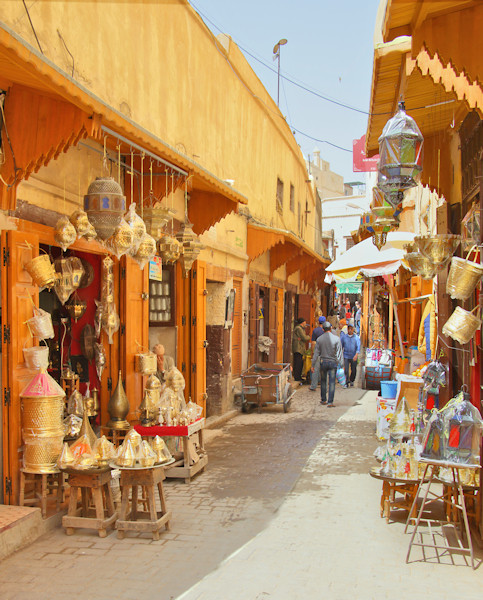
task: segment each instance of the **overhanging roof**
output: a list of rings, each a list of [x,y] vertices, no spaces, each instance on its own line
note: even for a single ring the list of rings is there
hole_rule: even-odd
[[[411,36],[424,20],[475,6],[480,2],[477,0],[387,0],[385,13],[382,28],[383,41],[387,42],[391,41],[400,36]]]
[[[4,24],[0,23],[0,87],[5,90],[15,86],[27,89],[39,94],[44,98],[71,108],[77,113],[83,114],[85,118],[97,122],[88,132],[85,127],[79,130],[68,140],[54,140],[51,152],[44,153],[39,157],[38,162],[26,171],[24,176],[46,164],[57,153],[76,143],[80,137],[101,137],[101,124],[126,137],[144,148],[186,171],[190,174],[191,190],[190,210],[194,213],[189,217],[199,219],[195,224],[195,230],[199,233],[230,212],[236,210],[238,203],[247,204],[247,198],[200,165],[183,154],[141,126],[114,109],[42,55]],[[10,179],[9,184],[13,181],[12,174],[3,170],[2,174]],[[208,194],[210,199],[209,210],[206,209],[206,198]],[[76,117],[76,124],[81,121]]]

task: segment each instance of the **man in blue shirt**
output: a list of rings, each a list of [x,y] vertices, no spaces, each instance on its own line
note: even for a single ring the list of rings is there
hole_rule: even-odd
[[[348,386],[353,387],[356,376],[358,355],[360,351],[360,338],[355,332],[353,322],[349,321],[347,328],[347,333],[341,333],[340,339],[343,351],[344,361],[344,367],[347,385]]]
[[[312,355],[314,350],[316,341],[324,332],[322,325],[326,320],[326,316],[319,316],[318,320],[319,326],[315,327],[312,333],[311,341]],[[310,391],[315,391],[320,379],[320,363],[318,360],[314,369],[311,373]]]

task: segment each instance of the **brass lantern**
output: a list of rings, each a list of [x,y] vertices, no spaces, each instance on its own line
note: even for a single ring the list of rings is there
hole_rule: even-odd
[[[162,259],[163,263],[169,264],[173,264],[179,259],[182,249],[180,242],[175,238],[168,234],[164,234],[157,242],[157,250],[159,255]]]
[[[83,316],[86,310],[87,306],[87,301],[79,297],[76,291],[65,304],[65,306],[71,317],[76,322]]]
[[[378,169],[378,186],[384,193],[388,202],[395,206],[402,201],[403,191],[416,186],[420,179],[422,167],[422,155],[423,137],[414,119],[405,113],[403,101],[401,102],[397,112],[386,124],[379,139],[379,149],[380,159]]]
[[[141,207],[137,208],[138,215],[142,216],[146,226],[146,230],[156,241],[161,238],[165,225],[171,220],[176,213],[174,209],[163,207],[158,199],[151,190],[148,196],[143,201],[142,210]]]
[[[94,227],[99,238],[104,241],[112,235],[119,224],[126,209],[125,197],[122,192],[122,188],[113,178],[109,177],[104,178],[100,177],[90,184],[87,193],[84,197],[84,209],[88,216],[89,221]]]
[[[186,278],[194,262],[197,258],[204,246],[199,240],[198,236],[193,232],[192,228],[193,224],[186,220],[181,226],[176,236],[176,238],[180,243],[182,247],[182,254],[180,258],[183,270],[183,276]]]

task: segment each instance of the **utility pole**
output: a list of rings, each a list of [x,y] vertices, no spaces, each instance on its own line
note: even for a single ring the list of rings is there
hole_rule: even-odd
[[[287,39],[283,38],[278,41],[278,43],[274,46],[273,51],[273,60],[277,59],[278,61],[278,67],[277,90],[277,106],[279,106],[279,101],[280,79],[280,52],[281,46],[287,44]]]

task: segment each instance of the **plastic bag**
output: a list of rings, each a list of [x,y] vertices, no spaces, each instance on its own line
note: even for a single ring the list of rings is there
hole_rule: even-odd
[[[346,386],[346,378],[344,368],[339,366],[337,369],[336,374],[337,380],[341,386]]]

